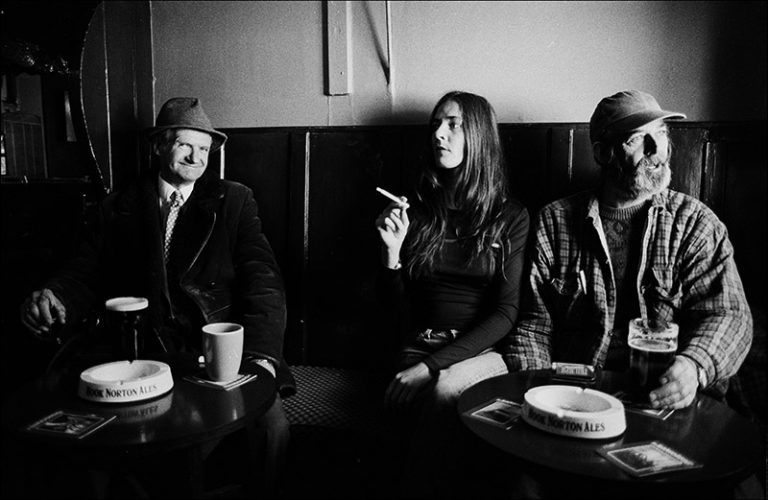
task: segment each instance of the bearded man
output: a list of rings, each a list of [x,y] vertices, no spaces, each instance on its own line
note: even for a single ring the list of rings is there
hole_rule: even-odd
[[[550,368],[552,361],[588,364],[605,370],[626,371],[629,361],[627,334],[629,320],[638,317],[679,324],[678,349],[673,363],[659,379],[659,387],[649,393],[649,404],[655,408],[684,408],[692,403],[699,389],[722,400],[730,377],[736,374],[750,348],[752,337],[752,318],[733,257],[733,250],[724,225],[706,205],[690,196],[669,189],[671,148],[666,120],[685,118],[681,113],[662,110],[653,95],[631,89],[602,99],[590,120],[590,135],[595,160],[601,167],[601,181],[598,187],[554,202],[542,208],[538,216],[523,283],[522,302],[517,325],[504,340],[504,357],[510,370]]]

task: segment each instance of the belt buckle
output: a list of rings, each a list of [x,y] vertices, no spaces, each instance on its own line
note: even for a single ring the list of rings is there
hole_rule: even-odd
[[[429,328],[419,334],[419,338],[420,337],[426,340],[430,340],[435,339],[444,340],[446,333],[450,338],[451,340],[455,340],[460,332],[455,329],[440,330],[436,330]],[[444,335],[437,335],[442,334]]]

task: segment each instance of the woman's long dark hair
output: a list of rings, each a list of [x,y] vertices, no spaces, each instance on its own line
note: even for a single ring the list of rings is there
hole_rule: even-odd
[[[453,203],[462,215],[459,223],[462,230],[461,239],[471,251],[468,264],[482,258],[487,263],[489,272],[494,273],[496,263],[494,257],[495,249],[502,250],[505,242],[504,233],[508,229],[509,217],[505,216],[505,207],[508,198],[506,168],[494,110],[484,97],[461,91],[452,91],[443,96],[436,104],[430,116],[430,138],[433,131],[433,121],[438,110],[448,101],[456,102],[461,112],[465,140],[464,161],[452,172],[454,179]],[[434,155],[430,154],[430,160],[426,161],[417,181],[415,215],[408,232],[405,252],[407,260],[406,269],[409,275],[413,277],[431,272],[434,268],[435,260],[442,248],[446,233],[448,204],[451,199],[450,186],[446,186],[446,176],[439,173],[443,169],[435,164]]]

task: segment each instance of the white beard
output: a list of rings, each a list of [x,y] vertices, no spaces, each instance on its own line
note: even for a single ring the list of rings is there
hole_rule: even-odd
[[[615,180],[617,187],[631,199],[647,198],[663,191],[669,186],[671,178],[671,170],[669,166],[669,160],[657,163],[649,169],[649,165],[654,165],[650,160],[644,158],[636,165],[620,165],[618,160],[614,162],[615,174]]]

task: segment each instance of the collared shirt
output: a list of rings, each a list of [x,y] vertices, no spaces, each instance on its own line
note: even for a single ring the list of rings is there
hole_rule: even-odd
[[[690,196],[669,189],[651,198],[643,231],[639,270],[634,282],[642,315],[678,322],[680,328],[678,353],[691,358],[703,369],[710,384],[718,383],[720,392],[730,376],[735,374],[749,351],[752,338],[752,318],[733,257],[733,250],[724,225],[706,205]],[[537,218],[534,245],[529,256],[530,271],[523,281],[523,302],[517,327],[506,339],[505,353],[511,369],[549,368],[552,361],[566,361],[603,366],[615,328],[627,328],[623,325],[614,325],[617,295],[613,271],[599,214],[599,205],[595,192],[587,191],[551,203],[542,209]]]
[[[191,195],[194,188],[194,183],[185,185],[179,188],[177,188],[166,181],[158,174],[158,188],[160,208],[163,215],[163,223],[166,219],[170,208],[171,200],[170,200],[172,193],[178,189],[182,193],[181,206],[188,200]]]

